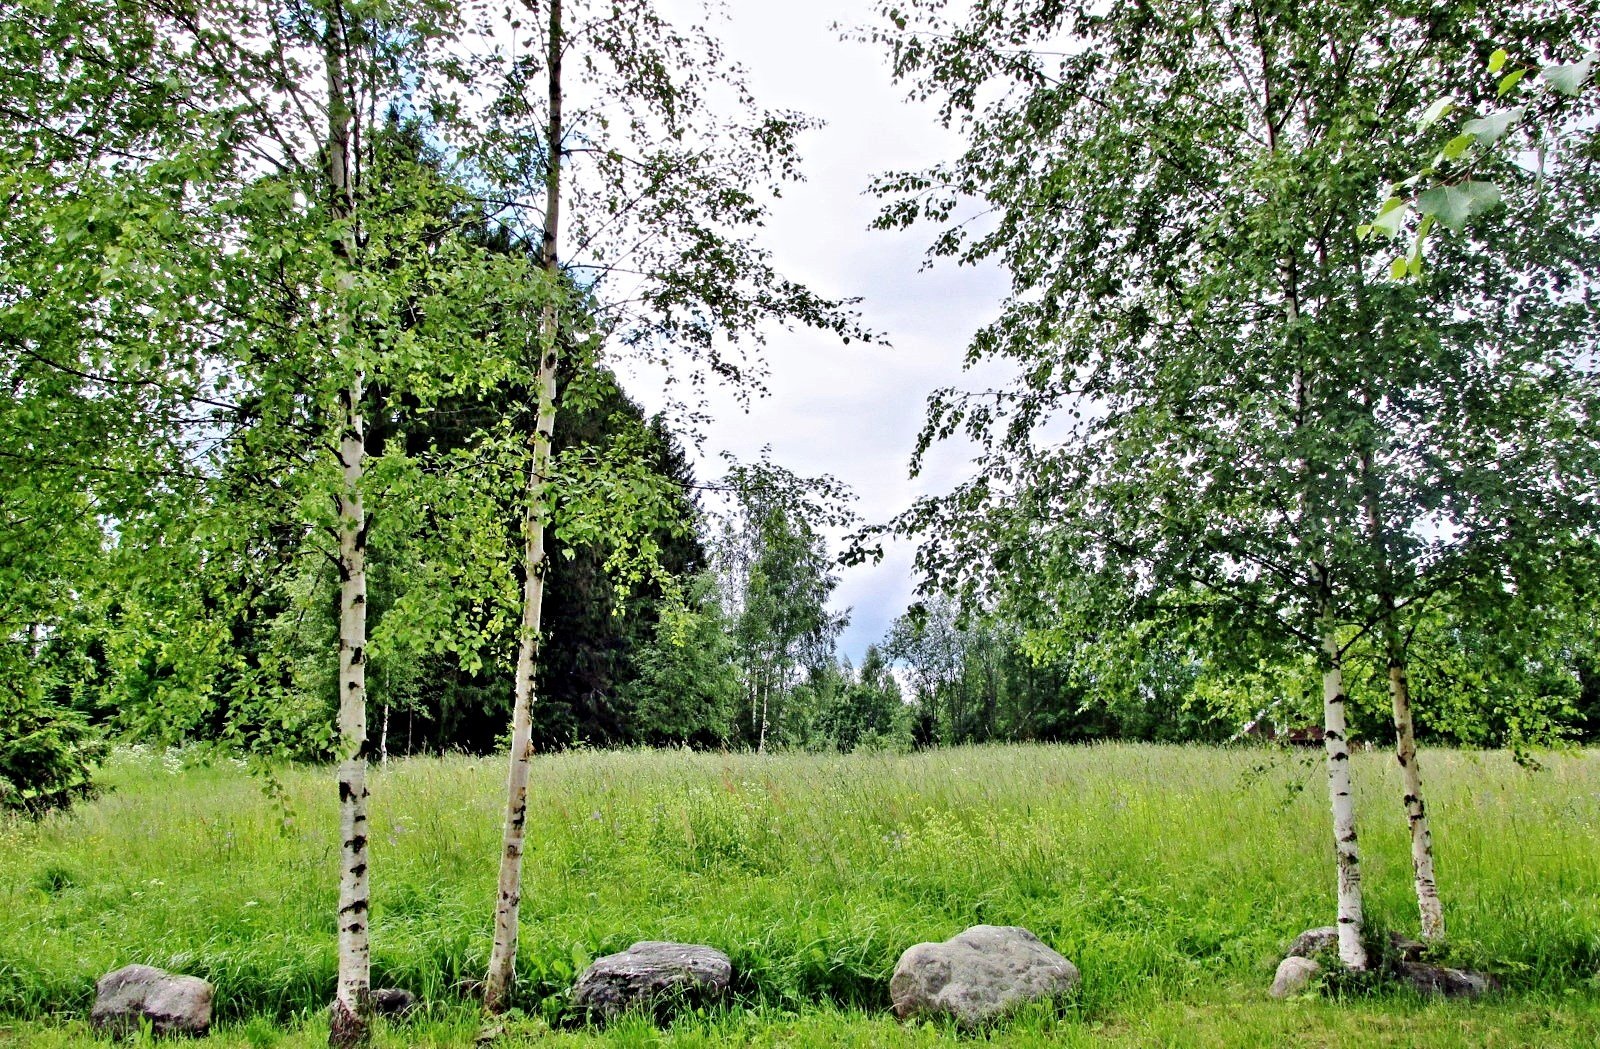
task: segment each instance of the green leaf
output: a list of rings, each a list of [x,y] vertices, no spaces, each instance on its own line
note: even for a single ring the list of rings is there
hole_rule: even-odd
[[[1525,76],[1527,72],[1527,68],[1518,68],[1500,79],[1497,89],[1497,97],[1503,97],[1516,87]]]
[[[1367,233],[1359,235],[1380,235],[1391,239],[1399,234],[1407,218],[1408,210],[1404,207],[1405,201],[1399,198],[1391,198],[1385,204],[1377,217],[1369,224],[1364,225]]]
[[[1448,142],[1442,151],[1442,155],[1445,159],[1452,160],[1458,159],[1466,153],[1470,147],[1478,141],[1477,135],[1469,133],[1463,133],[1457,135]]]
[[[1408,264],[1405,257],[1398,257],[1391,262],[1390,273],[1390,278],[1397,281],[1406,279],[1408,272]]]
[[[1488,64],[1488,71],[1492,74],[1498,73],[1509,57],[1507,52],[1503,49],[1496,49],[1490,56]]]
[[[1576,63],[1550,65],[1543,68],[1540,75],[1553,89],[1570,96],[1575,96],[1580,94],[1592,71],[1596,56],[1592,53]]]
[[[1475,137],[1479,143],[1486,147],[1492,145],[1504,136],[1512,125],[1521,119],[1525,111],[1524,107],[1516,107],[1464,122],[1463,133]]]
[[[1501,192],[1496,184],[1484,181],[1469,181],[1460,185],[1435,187],[1420,195],[1417,202],[1418,209],[1423,214],[1434,218],[1442,225],[1456,232],[1462,231],[1469,219],[1490,209],[1501,201]]]
[[[1439,99],[1431,104],[1419,119],[1418,123],[1422,127],[1427,127],[1438,121],[1454,107],[1454,100],[1447,96]]]

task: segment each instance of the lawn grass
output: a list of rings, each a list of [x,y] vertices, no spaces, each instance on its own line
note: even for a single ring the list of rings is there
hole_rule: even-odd
[[[509,1043],[550,1035],[557,1044],[925,1045],[957,1039],[949,1028],[900,1025],[885,1017],[888,977],[901,950],[979,922],[1026,925],[1081,966],[1085,984],[1064,1015],[1025,1015],[985,1036],[1012,1045],[1600,1045],[1600,753],[1555,756],[1531,773],[1500,753],[1432,752],[1423,758],[1454,960],[1500,973],[1507,992],[1475,1005],[1426,1003],[1396,991],[1332,1001],[1268,1002],[1263,994],[1285,943],[1300,929],[1332,920],[1332,861],[1321,767],[1313,755],[1268,750],[1106,745],[969,748],[904,756],[724,755],[670,752],[566,753],[535,762],[526,865],[518,1017],[507,1028]],[[318,1045],[334,968],[335,811],[331,771],[285,768],[269,782],[229,762],[195,769],[158,754],[121,753],[107,770],[108,794],[62,818],[0,824],[0,1018],[0,1039],[41,1046],[78,1046],[96,976],[135,960],[207,977],[218,989],[219,1045]],[[414,990],[430,1003],[427,1013],[380,1045],[470,1045],[479,1020],[455,984],[483,974],[489,945],[503,773],[500,760],[457,757],[398,761],[372,775],[373,980]],[[712,1017],[690,1017],[663,1033],[627,1023],[602,1034],[573,1024],[562,993],[589,959],[647,937],[704,942],[729,952],[737,971],[734,1006]],[[1375,925],[1409,933],[1415,924],[1404,819],[1393,760],[1373,752],[1355,757],[1368,913]]]

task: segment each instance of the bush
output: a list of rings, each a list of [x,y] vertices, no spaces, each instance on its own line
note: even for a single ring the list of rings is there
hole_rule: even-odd
[[[104,740],[90,727],[85,715],[47,701],[13,696],[0,707],[0,810],[23,812],[35,818],[94,792],[92,772],[106,752]]]

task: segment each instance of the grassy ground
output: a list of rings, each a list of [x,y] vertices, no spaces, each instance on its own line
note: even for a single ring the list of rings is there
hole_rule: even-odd
[[[729,756],[668,753],[575,753],[541,759],[535,767],[525,885],[520,1014],[507,1025],[508,1040],[618,1045],[922,1045],[964,1040],[942,1026],[902,1026],[885,1017],[888,975],[905,947],[980,922],[1026,925],[1081,966],[1085,985],[1064,1014],[1029,1013],[985,1036],[1007,1045],[1600,1045],[1600,753],[1553,758],[1530,774],[1499,754],[1433,753],[1423,757],[1455,960],[1501,973],[1509,990],[1481,1004],[1429,1004],[1395,991],[1333,1001],[1268,1002],[1263,994],[1285,942],[1302,928],[1331,921],[1331,851],[1320,765],[1284,752],[1141,746],[969,748],[907,757]],[[272,785],[230,764],[190,769],[156,755],[122,755],[108,771],[109,794],[62,819],[0,826],[0,1041],[54,1048],[79,1045],[95,976],[135,960],[208,977],[218,988],[219,1046],[320,1045],[333,972],[334,786],[328,770],[282,770]],[[397,762],[373,776],[373,965],[376,984],[411,988],[431,1003],[420,1020],[385,1033],[385,1046],[470,1045],[479,1020],[454,985],[486,965],[498,838],[500,762],[452,758]],[[630,1022],[603,1033],[572,1025],[562,992],[589,959],[647,937],[709,943],[728,951],[737,969],[735,1006],[715,1015],[685,1017],[664,1033]],[[1415,923],[1397,775],[1380,753],[1356,756],[1369,916],[1379,925],[1409,932]]]

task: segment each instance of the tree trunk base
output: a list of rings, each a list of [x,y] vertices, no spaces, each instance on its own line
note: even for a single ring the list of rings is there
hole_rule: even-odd
[[[330,1005],[330,1020],[329,1043],[330,1049],[354,1049],[369,1044],[371,1035],[370,1014],[364,1009],[352,1010],[348,1004],[336,998]]]

